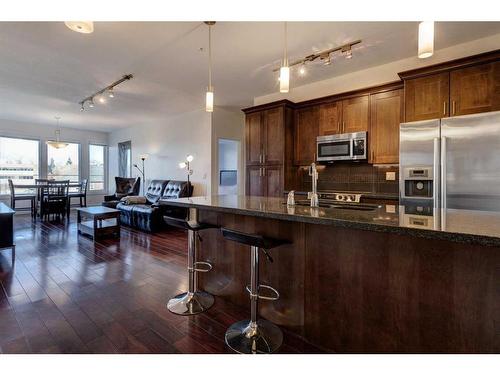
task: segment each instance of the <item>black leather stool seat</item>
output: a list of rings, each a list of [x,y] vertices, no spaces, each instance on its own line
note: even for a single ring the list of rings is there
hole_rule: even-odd
[[[181,219],[167,216],[164,216],[164,220],[167,224],[178,228],[196,231],[213,228],[219,228],[219,226],[211,224],[206,223],[192,222],[185,219]]]
[[[255,246],[264,249],[271,249],[285,244],[289,244],[290,242],[286,240],[272,238],[254,234],[250,234],[233,230],[222,228],[221,230],[224,238],[247,245],[251,246]]]

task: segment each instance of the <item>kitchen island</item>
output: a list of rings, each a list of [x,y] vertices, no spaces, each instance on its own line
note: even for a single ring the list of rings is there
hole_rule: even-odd
[[[199,221],[233,229],[288,240],[291,244],[270,250],[275,262],[261,261],[261,281],[279,290],[281,298],[277,301],[260,303],[260,312],[263,317],[302,336],[312,343],[332,352],[347,353],[487,353],[500,351],[500,337],[498,333],[500,261],[500,214],[486,211],[456,210],[434,212],[428,208],[382,204],[368,209],[356,206],[311,208],[303,205],[287,206],[285,200],[280,198],[236,196],[189,197],[168,201],[169,205],[188,207],[195,211]],[[200,276],[200,287],[211,293],[243,307],[249,307],[249,298],[245,288],[249,281],[249,248],[224,239],[217,229],[201,232],[199,258],[214,264],[214,270]]]

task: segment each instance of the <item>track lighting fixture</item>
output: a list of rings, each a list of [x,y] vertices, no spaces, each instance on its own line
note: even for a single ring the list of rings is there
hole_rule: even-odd
[[[287,67],[291,68],[297,65],[302,65],[299,69],[299,74],[303,75],[302,71],[304,64],[308,62],[312,62],[318,59],[325,65],[329,65],[333,62],[334,56],[336,52],[340,52],[346,59],[351,59],[353,55],[352,54],[352,47],[362,42],[361,40],[355,40],[357,41],[350,42],[340,46],[306,56],[303,58],[296,60],[291,63],[287,63]],[[280,83],[281,81],[281,70],[283,67],[282,63],[282,67],[273,69],[273,71],[280,71]],[[286,54],[286,48],[285,50],[285,56]]]
[[[115,87],[125,81],[129,80],[133,78],[133,74],[127,74],[120,79],[116,81],[102,89],[87,97],[83,99],[79,102],[80,106],[80,111],[85,111],[85,103],[89,102],[88,107],[90,108],[94,108],[95,104],[94,100],[96,99],[99,103],[104,104],[106,101],[106,96],[110,98],[115,98],[114,91],[114,87]]]
[[[209,53],[208,70],[208,85],[206,93],[206,112],[213,112],[214,106],[214,92],[212,84],[212,59],[211,36],[211,29],[215,22],[216,21],[205,21],[205,23],[208,27],[209,36],[208,55]]]

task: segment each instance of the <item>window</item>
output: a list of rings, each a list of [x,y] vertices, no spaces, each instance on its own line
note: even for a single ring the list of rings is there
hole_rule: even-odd
[[[131,177],[132,168],[131,161],[132,160],[131,155],[131,141],[124,142],[118,143],[118,148],[119,156],[118,154],[119,170],[119,177]]]
[[[48,161],[47,173],[48,179],[52,178],[58,180],[62,180],[79,181],[79,143],[69,143],[67,147],[57,149],[48,145],[47,146],[47,163]]]
[[[35,140],[16,138],[4,137],[0,137],[0,194],[10,194],[8,183],[8,179],[12,179],[15,184],[27,183],[26,184],[34,183],[34,179],[39,177],[39,141]],[[27,193],[22,189],[16,189],[16,193]]]
[[[105,189],[105,170],[106,150],[106,146],[101,145],[97,145],[89,144],[89,190],[94,191],[101,191]]]

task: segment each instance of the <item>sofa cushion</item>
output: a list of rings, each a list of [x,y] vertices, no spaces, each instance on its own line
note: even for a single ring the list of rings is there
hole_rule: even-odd
[[[151,181],[148,186],[145,195],[146,199],[149,204],[153,204],[155,203],[161,198],[165,188],[169,181],[167,180],[151,180]]]
[[[161,198],[164,199],[173,199],[191,196],[190,188],[190,184],[186,181],[180,181],[172,180],[168,182],[165,188]]]

